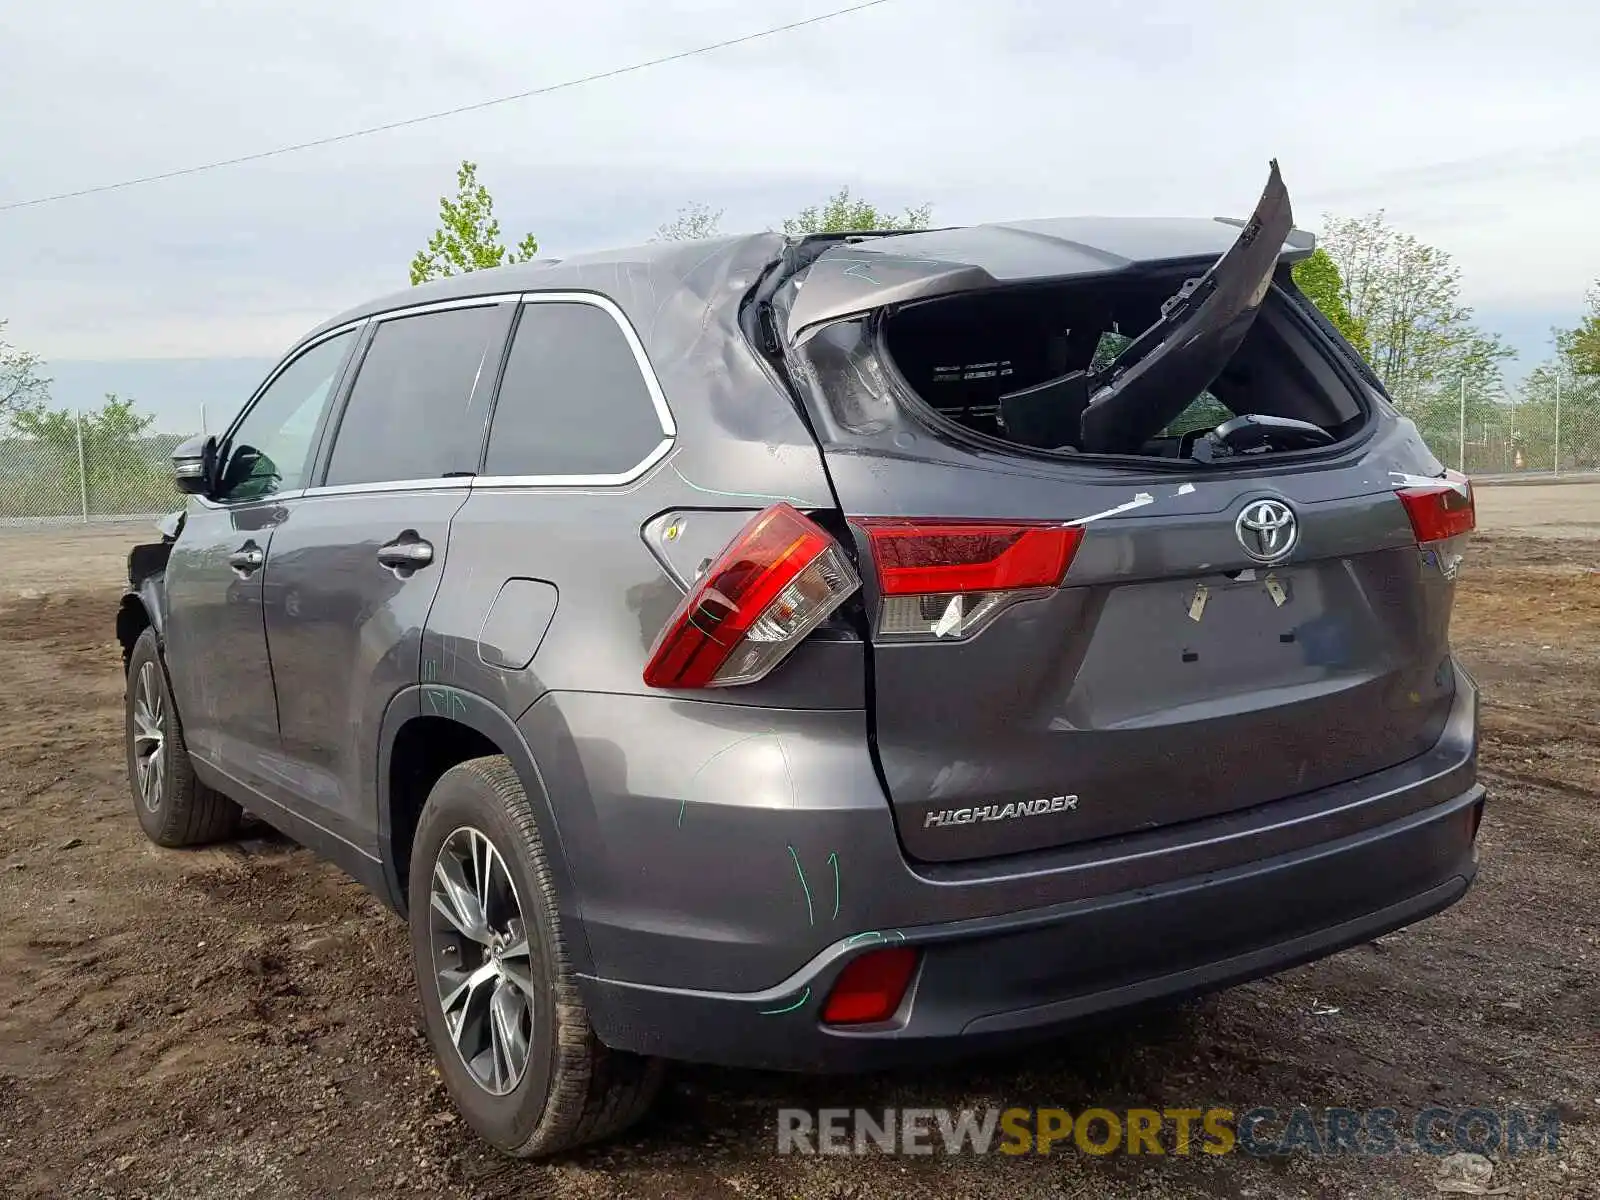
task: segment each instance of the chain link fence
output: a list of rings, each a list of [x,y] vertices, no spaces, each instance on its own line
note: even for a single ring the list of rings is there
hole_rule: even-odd
[[[184,499],[173,485],[170,456],[188,434],[151,434],[134,437],[111,437],[92,421],[80,417],[54,426],[47,436],[21,436],[13,430],[0,439],[0,525],[46,525],[155,517],[182,506]],[[1521,396],[1443,388],[1396,395],[1396,406],[1415,423],[1439,460],[1479,477],[1600,472],[1600,379],[1579,379],[1554,388],[1549,381]]]
[[[1416,423],[1427,445],[1442,462],[1477,477],[1582,474],[1600,471],[1600,379],[1567,380],[1559,389],[1549,380],[1524,395],[1475,391],[1470,387],[1395,395],[1396,406]]]
[[[13,431],[0,438],[0,526],[41,525],[152,518],[181,507],[184,499],[173,483],[171,454],[189,434],[153,434],[124,439],[104,437],[91,423],[76,417],[51,431],[52,436],[22,436]]]

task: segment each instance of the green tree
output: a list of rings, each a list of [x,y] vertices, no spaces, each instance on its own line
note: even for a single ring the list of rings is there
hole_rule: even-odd
[[[418,252],[411,262],[410,279],[413,285],[444,277],[531,260],[538,252],[538,241],[532,233],[527,233],[510,253],[502,243],[499,223],[494,214],[493,200],[485,186],[476,179],[476,164],[464,160],[457,172],[457,192],[455,198],[441,197],[439,206],[440,226],[430,238],[425,249]]]
[[[48,394],[49,380],[40,374],[44,362],[39,356],[22,350],[7,342],[3,336],[6,322],[0,319],[0,416],[11,416],[44,401]]]
[[[1559,353],[1567,360],[1572,370],[1584,376],[1600,377],[1600,280],[1587,294],[1589,310],[1575,329],[1556,331]]]
[[[1386,388],[1399,399],[1457,385],[1465,377],[1470,385],[1498,385],[1501,362],[1514,354],[1497,336],[1480,330],[1473,321],[1473,310],[1460,299],[1460,270],[1448,253],[1392,228],[1381,211],[1356,218],[1327,217],[1322,243],[1339,276],[1344,307],[1367,340],[1365,355]]]
[[[652,241],[675,241],[704,239],[718,236],[723,209],[712,210],[708,205],[697,201],[681,208],[673,219],[659,226]]]
[[[928,228],[931,221],[931,205],[926,204],[910,208],[899,214],[883,212],[867,201],[852,197],[848,187],[843,187],[820,206],[815,205],[802,209],[796,216],[783,220],[783,232],[791,237],[817,233],[864,232],[883,230],[919,230]]]
[[[1515,354],[1498,335],[1481,330],[1460,294],[1461,271],[1448,253],[1391,227],[1381,211],[1354,218],[1327,217],[1321,243],[1339,274],[1343,304],[1366,337],[1365,357],[1400,409],[1416,423],[1426,443],[1442,461],[1454,465],[1480,453],[1472,446],[1487,444],[1489,429],[1498,429],[1508,416],[1502,374],[1503,362]]]
[[[1371,352],[1364,324],[1351,313],[1345,297],[1345,288],[1337,265],[1324,247],[1319,246],[1310,256],[1295,264],[1292,273],[1295,284],[1312,302],[1347,341],[1365,357]]]

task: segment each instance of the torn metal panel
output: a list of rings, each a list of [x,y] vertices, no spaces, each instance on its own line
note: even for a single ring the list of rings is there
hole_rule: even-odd
[[[1095,453],[1134,453],[1213,382],[1243,341],[1270,287],[1294,220],[1288,194],[1275,161],[1255,212],[1220,260],[1163,305],[1163,317],[1124,348],[1106,369],[1087,373],[1091,396],[1081,418],[1082,448]]]

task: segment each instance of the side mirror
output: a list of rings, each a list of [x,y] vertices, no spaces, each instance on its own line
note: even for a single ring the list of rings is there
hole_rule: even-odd
[[[182,443],[174,450],[172,457],[174,481],[178,492],[186,494],[207,494],[210,490],[215,477],[217,442],[214,435],[197,435]]]

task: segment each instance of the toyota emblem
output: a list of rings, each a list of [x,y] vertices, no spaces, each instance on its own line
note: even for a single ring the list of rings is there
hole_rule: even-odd
[[[1298,538],[1298,523],[1294,512],[1283,502],[1271,499],[1260,499],[1248,503],[1239,514],[1235,523],[1236,535],[1246,555],[1257,562],[1268,563],[1277,561],[1287,556],[1296,546]]]

